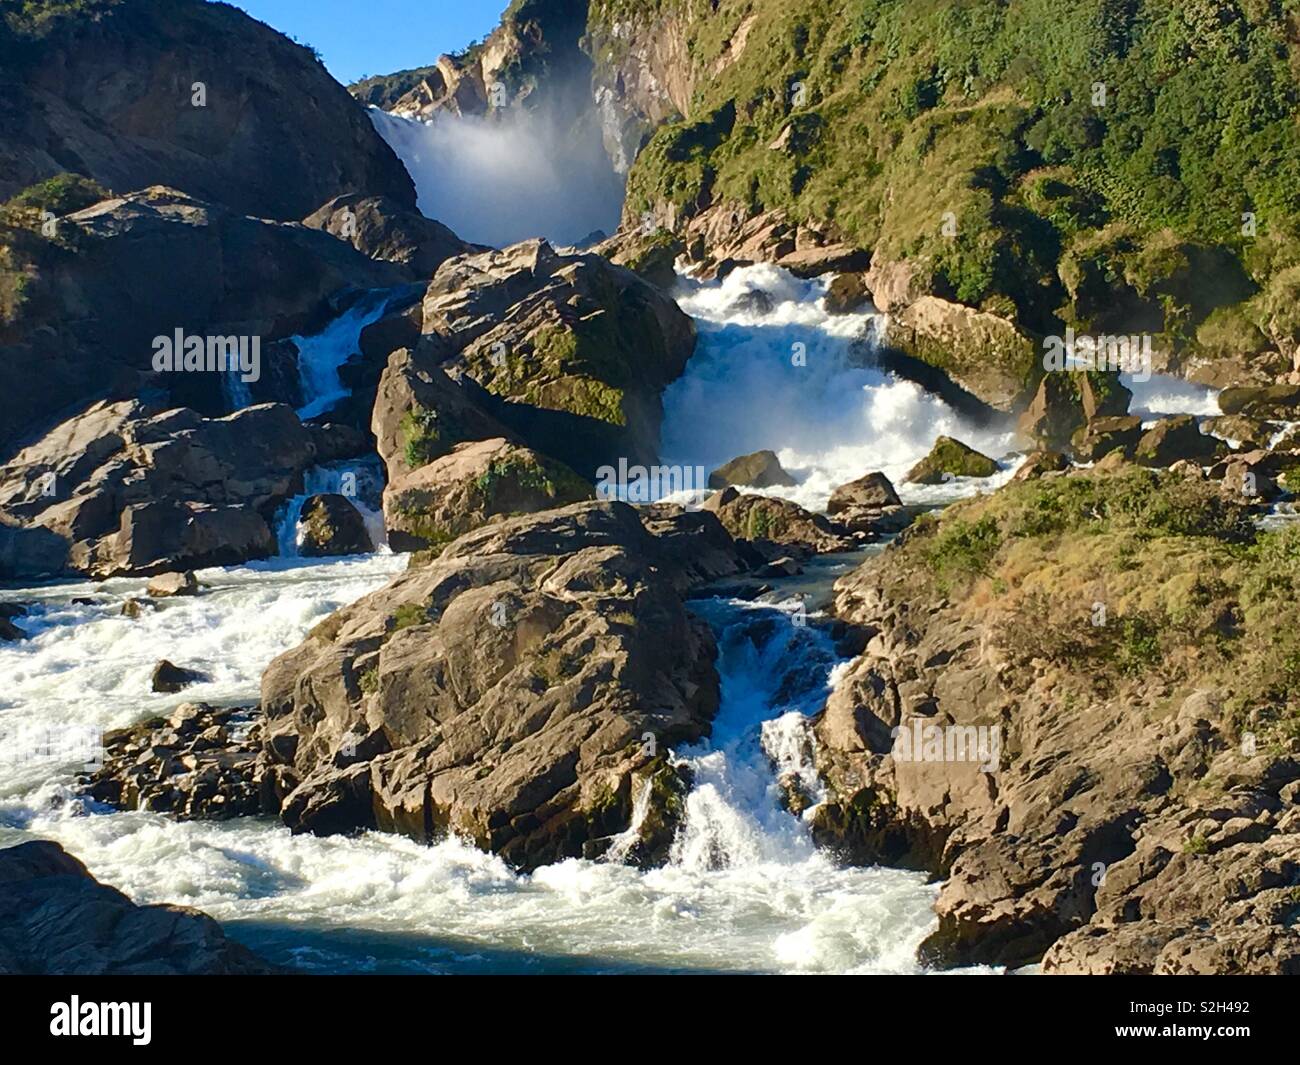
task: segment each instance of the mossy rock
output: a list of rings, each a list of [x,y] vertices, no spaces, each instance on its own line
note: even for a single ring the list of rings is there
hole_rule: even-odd
[[[936,441],[930,453],[909,472],[905,480],[910,483],[933,485],[943,483],[950,478],[944,476],[985,478],[994,475],[999,469],[997,462],[956,439],[941,435]]]

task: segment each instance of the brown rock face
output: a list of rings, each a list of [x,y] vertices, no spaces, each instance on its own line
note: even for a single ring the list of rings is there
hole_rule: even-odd
[[[394,550],[440,549],[442,545],[496,517],[539,512],[594,497],[593,488],[562,464],[501,438],[457,444],[450,452],[390,482],[384,494],[385,521]]]
[[[457,255],[487,250],[463,242],[445,225],[425,217],[416,210],[381,196],[367,196],[354,193],[333,198],[303,220],[305,226],[324,231],[350,244],[368,258],[390,262],[402,267],[410,280],[429,280],[444,261]]]
[[[1228,710],[1216,691],[1171,691],[1159,677],[1090,689],[1084,679],[1097,662],[1042,649],[1075,631],[1073,621],[1024,622],[1032,597],[1016,599],[1016,615],[999,620],[997,593],[978,581],[970,594],[934,587],[924,553],[933,533],[916,532],[837,583],[836,613],[861,631],[867,643],[816,720],[817,762],[832,795],[814,822],[817,840],[849,859],[924,868],[945,880],[936,905],[940,926],[922,948],[922,961],[941,967],[979,962],[1014,966],[1041,959],[1047,972],[1170,973],[1300,972],[1300,942],[1289,929],[1300,853],[1300,768],[1293,756],[1241,748]],[[1030,647],[1017,649],[1007,627],[1013,625]],[[1130,484],[1137,485],[1151,475],[1130,468]],[[1032,492],[1032,486],[1013,485],[1002,492]]]
[[[719,489],[731,486],[759,488],[774,487],[792,487],[798,483],[782,467],[776,454],[768,449],[735,458],[711,473],[708,480],[708,487]]]
[[[280,816],[297,831],[334,832],[376,827],[428,840],[452,829],[525,869],[579,854],[597,855],[630,821],[635,775],[654,775],[663,807],[654,821],[670,836],[677,817],[675,775],[653,752],[706,734],[719,697],[712,634],[685,611],[677,582],[691,579],[678,565],[685,544],[699,536],[701,516],[658,510],[653,534],[627,504],[591,502],[493,524],[453,541],[429,566],[414,569],[323,622],[304,644],[274,661],[263,678],[265,750],[302,781],[285,799]],[[646,842],[650,852],[662,851],[663,839]]]
[[[0,973],[15,975],[224,975],[272,973],[274,969],[243,946],[227,939],[217,922],[196,910],[172,906],[136,906],[122,893],[95,880],[83,865],[54,842],[33,841],[0,851]]]
[[[306,49],[235,8],[189,0],[91,0],[39,19],[13,14],[0,27],[0,99],[22,122],[8,123],[0,148],[0,200],[61,171],[76,170],[119,192],[162,182],[248,215],[297,220],[333,197],[350,191],[384,195],[413,208],[416,193],[402,165],[372,127],[364,111]]]
[[[1147,466],[1167,467],[1182,460],[1193,460],[1206,465],[1227,450],[1226,446],[1213,437],[1201,433],[1197,420],[1192,415],[1178,415],[1161,419],[1141,436],[1134,449],[1133,456],[1139,462]]]
[[[726,530],[762,561],[770,563],[790,554],[804,559],[811,555],[852,549],[855,542],[840,528],[821,515],[810,512],[791,501],[740,492],[733,486],[711,496],[704,506],[706,511],[716,514]]]
[[[0,468],[0,516],[31,534],[38,529],[59,539],[71,570],[95,575],[163,573],[167,571],[230,564],[275,554],[276,544],[268,523],[279,504],[301,487],[302,472],[316,462],[315,440],[290,408],[274,404],[253,406],[221,419],[205,419],[185,407],[154,415],[139,401],[97,404],[64,423]]]
[[[635,273],[594,254],[560,255],[544,241],[530,241],[502,250],[445,261],[429,286],[423,303],[423,330],[452,355],[448,369],[462,371],[496,399],[490,413],[535,448],[563,461],[585,477],[625,456],[629,462],[653,463],[658,452],[662,388],[680,375],[695,346],[694,324],[672,301]]]

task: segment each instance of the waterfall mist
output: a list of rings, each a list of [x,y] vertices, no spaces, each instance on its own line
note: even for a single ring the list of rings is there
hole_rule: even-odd
[[[557,244],[574,244],[598,230],[610,234],[618,226],[625,186],[602,148],[599,133],[584,121],[569,127],[541,112],[522,110],[499,112],[487,117],[442,113],[427,123],[370,109],[373,124],[405,164],[417,188],[419,209],[427,216],[448,225],[464,240],[498,246],[542,236]]]

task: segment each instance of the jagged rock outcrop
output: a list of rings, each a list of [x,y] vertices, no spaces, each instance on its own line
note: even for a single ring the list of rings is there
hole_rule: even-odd
[[[719,697],[709,627],[685,612],[680,589],[691,575],[678,564],[710,518],[666,510],[655,513],[653,533],[626,504],[589,502],[487,526],[447,545],[439,557],[326,619],[302,645],[275,660],[263,676],[264,746],[280,773],[299,782],[285,797],[280,816],[296,831],[335,832],[374,827],[427,840],[453,830],[525,869],[581,854],[596,856],[629,825],[635,792],[649,785],[658,811],[651,821],[670,837],[680,811],[680,783],[660,752],[706,734]],[[663,854],[666,839],[642,840],[647,853]]]
[[[29,535],[57,537],[69,569],[93,575],[148,574],[240,562],[276,553],[276,541],[269,524],[280,504],[302,486],[302,473],[316,462],[315,439],[290,408],[275,404],[252,406],[220,419],[206,419],[186,407],[155,413],[143,402],[98,403],[62,424],[0,468],[0,517]],[[24,570],[15,559],[15,575]]]
[[[13,272],[24,276],[23,296],[8,316],[0,312],[0,456],[9,456],[19,441],[47,428],[57,415],[97,397],[130,398],[148,389],[163,390],[174,401],[213,415],[229,409],[227,374],[219,372],[154,372],[155,338],[192,337],[247,339],[260,342],[260,380],[249,385],[256,393],[273,375],[273,341],[323,326],[337,311],[330,298],[347,290],[387,287],[403,280],[399,266],[371,260],[324,232],[239,215],[169,188],[153,187],[97,203],[59,218],[49,238],[27,229],[12,231]]]
[[[1268,679],[1256,684],[1249,667],[1274,639],[1279,614],[1289,612],[1291,570],[1261,548],[1251,573],[1234,573],[1195,608],[1178,598],[1191,581],[1224,571],[1240,540],[1269,535],[1254,532],[1208,482],[1129,467],[1116,473],[1075,472],[1019,483],[951,509],[938,521],[919,526],[836,586],[836,614],[859,630],[866,649],[842,677],[815,726],[818,764],[831,794],[814,819],[816,838],[849,859],[924,868],[945,879],[938,901],[939,926],[922,947],[922,960],[940,966],[981,962],[1014,966],[1042,958],[1047,972],[1294,972],[1300,970],[1300,943],[1288,929],[1300,852],[1300,765],[1292,741],[1273,730]],[[1232,646],[1216,654],[1210,634],[1230,625]]]
[[[193,909],[166,905],[137,906],[118,890],[98,882],[81,863],[55,842],[29,841],[0,851],[0,973],[11,975],[118,976],[141,975],[239,975],[268,974],[276,971],[246,948],[227,938],[215,920]]]
[[[414,208],[415,190],[401,163],[373,129],[364,112],[310,51],[233,6],[189,0],[83,0],[76,4],[8,10],[0,20],[0,98],[6,119],[0,126],[0,198],[69,169],[120,192],[163,183],[247,215],[298,220],[334,196],[354,192],[386,196]]]
[[[462,371],[498,400],[490,413],[535,448],[565,462],[584,477],[592,477],[597,467],[625,458],[630,462],[653,462],[657,454],[664,387],[681,374],[696,342],[693,323],[673,302],[636,274],[593,254],[561,255],[544,241],[530,241],[499,251],[455,258],[442,264],[429,287],[423,303],[423,332],[451,352],[451,367]]]

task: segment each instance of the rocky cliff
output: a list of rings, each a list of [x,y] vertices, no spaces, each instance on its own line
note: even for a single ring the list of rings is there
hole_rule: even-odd
[[[346,193],[385,195],[413,207],[414,188],[401,163],[374,131],[361,108],[309,51],[229,4],[184,0],[80,0],[74,3],[31,4],[6,0],[0,6],[0,200],[62,172],[78,173],[120,193],[162,183],[244,214],[281,219],[300,219],[334,196]]]
[[[1300,759],[1296,758],[1295,609],[1296,528],[1262,532],[1247,518],[1239,488],[1205,481],[1197,470],[1154,472],[1111,461],[1108,469],[1051,473],[956,506],[913,527],[891,548],[837,585],[836,614],[858,626],[866,648],[842,679],[816,726],[818,765],[831,787],[831,800],[816,813],[818,839],[852,860],[906,864],[946,878],[938,900],[939,927],[922,948],[923,959],[939,964],[1042,962],[1047,972],[1139,973],[1300,972],[1300,943],[1294,935],[1300,865]]]

